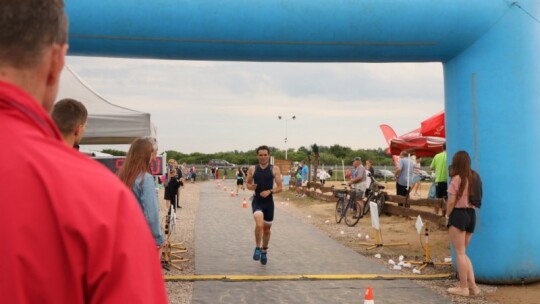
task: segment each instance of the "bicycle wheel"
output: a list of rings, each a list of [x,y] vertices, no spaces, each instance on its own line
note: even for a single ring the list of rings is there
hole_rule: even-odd
[[[348,204],[345,211],[345,222],[349,227],[353,227],[357,224],[360,219],[360,218],[361,217],[356,215],[360,212],[357,211],[358,207],[355,200],[351,200]]]
[[[378,214],[381,215],[384,207],[385,205],[385,194],[382,192],[381,191],[378,195],[378,198],[376,202],[377,204],[378,210]]]
[[[335,219],[338,224],[342,221],[343,217],[343,213],[342,211],[344,203],[344,198],[342,197],[338,199],[337,203],[336,201],[335,215]]]
[[[366,200],[364,200],[363,215],[365,215],[369,212],[370,208],[370,201],[375,201],[374,193],[370,192]]]
[[[167,240],[171,240],[175,232],[176,221],[174,209],[171,205],[166,215],[164,216],[163,220],[163,224],[162,229],[163,227],[164,234],[167,239]]]

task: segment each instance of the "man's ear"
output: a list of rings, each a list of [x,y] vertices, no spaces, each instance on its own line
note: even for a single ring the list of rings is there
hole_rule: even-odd
[[[51,50],[51,58],[49,68],[49,72],[47,78],[47,87],[56,87],[59,82],[61,73],[65,63],[65,57],[67,53],[68,49],[67,43],[62,45],[54,45]]]
[[[83,130],[84,126],[83,124],[79,124],[75,129],[74,134],[77,138],[80,135]]]

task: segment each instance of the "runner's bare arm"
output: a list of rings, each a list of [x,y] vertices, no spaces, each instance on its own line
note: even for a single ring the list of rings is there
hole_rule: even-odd
[[[249,191],[250,190],[255,190],[257,186],[257,185],[253,183],[253,173],[254,175],[255,166],[250,166],[247,173],[246,185]]]
[[[275,186],[272,191],[273,193],[277,193],[282,192],[283,188],[282,177],[280,170],[280,168],[276,166],[273,167],[275,182]]]

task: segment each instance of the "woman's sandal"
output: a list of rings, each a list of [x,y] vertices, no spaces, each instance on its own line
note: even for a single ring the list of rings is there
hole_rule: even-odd
[[[480,294],[481,293],[481,289],[477,286],[473,287],[475,288],[469,288],[469,292],[471,296],[476,296]]]

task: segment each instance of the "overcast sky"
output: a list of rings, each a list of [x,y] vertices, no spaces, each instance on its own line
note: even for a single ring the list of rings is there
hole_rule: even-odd
[[[442,110],[444,93],[442,67],[441,63],[391,63],[379,64],[357,63],[269,63],[143,60],[108,58],[68,57],[67,64],[88,84],[101,95],[114,104],[149,113],[153,122],[157,126],[160,150],[176,150],[185,153],[200,152],[207,153],[236,150],[245,151],[263,144],[285,149],[284,139],[287,134],[289,148],[297,148],[315,143],[327,146],[337,144],[357,149],[387,147],[378,125],[385,123],[392,126],[398,135],[419,127],[421,121]],[[296,120],[278,120],[280,114],[283,118],[296,116]],[[105,146],[86,146],[91,149],[100,150]],[[126,146],[109,146],[116,149],[126,149]]]

